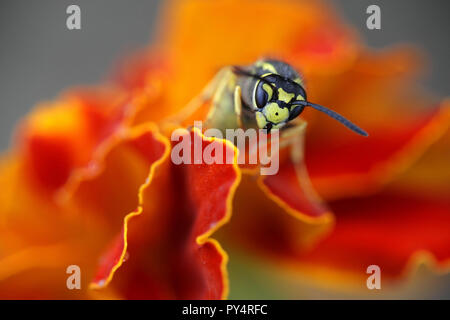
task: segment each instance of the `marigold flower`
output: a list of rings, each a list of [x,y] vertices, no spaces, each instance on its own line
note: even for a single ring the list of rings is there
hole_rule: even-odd
[[[359,40],[357,34],[321,2],[310,1],[200,0],[168,2],[158,40],[145,51],[125,61],[109,84],[69,91],[53,102],[40,105],[19,125],[15,145],[4,155],[0,168],[0,181],[4,187],[0,197],[0,297],[5,298],[89,298],[220,299],[228,296],[227,255],[222,245],[266,258],[268,263],[291,268],[327,280],[347,275],[360,284],[368,265],[378,263],[387,279],[397,279],[416,258],[426,252],[440,268],[448,264],[450,250],[449,153],[450,103],[446,100],[440,103],[417,88],[413,80],[421,60],[413,49],[402,46],[373,53]],[[280,170],[277,175],[263,176],[236,163],[236,148],[226,140],[206,138],[199,130],[184,130],[184,135],[201,139],[202,151],[212,144],[234,155],[232,164],[211,164],[176,165],[170,161],[170,133],[177,127],[165,121],[170,116],[176,115],[222,66],[252,63],[262,56],[272,56],[286,61],[303,73],[310,98],[347,115],[370,133],[369,139],[358,138],[317,113],[304,114],[308,123],[302,162],[295,164],[281,151]],[[79,264],[83,273],[81,291],[66,289],[65,267]],[[191,120],[204,118],[208,104],[183,124],[188,129]]]

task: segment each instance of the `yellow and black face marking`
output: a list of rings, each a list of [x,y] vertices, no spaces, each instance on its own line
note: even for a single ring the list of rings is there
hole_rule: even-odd
[[[304,101],[306,94],[301,85],[288,78],[284,78],[278,74],[271,73],[267,73],[257,80],[254,89],[252,103],[253,101],[253,107],[257,113],[256,119],[258,123],[258,128],[265,128],[269,130],[272,128],[282,128],[290,119],[290,114],[292,107],[291,103],[297,100]]]
[[[302,80],[296,71],[289,65],[280,61],[274,60],[261,60],[248,67],[234,67],[233,71],[238,77],[237,83],[242,89],[242,107],[246,110],[254,114],[254,120],[258,128],[266,129],[269,133],[271,129],[281,128],[299,115],[303,111],[305,107],[311,107],[324,113],[340,122],[355,132],[364,136],[368,136],[366,132],[358,127],[342,116],[331,110],[322,106],[308,102],[305,90],[302,85]]]

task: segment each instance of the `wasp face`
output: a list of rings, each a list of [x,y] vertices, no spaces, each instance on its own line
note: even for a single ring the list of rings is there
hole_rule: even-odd
[[[300,84],[288,78],[283,77],[277,74],[267,73],[256,82],[253,93],[253,105],[256,110],[256,119],[258,127],[269,131],[273,128],[281,128],[289,121],[293,119],[300,114],[304,107],[299,105],[291,105],[296,101],[306,101],[306,93]]]

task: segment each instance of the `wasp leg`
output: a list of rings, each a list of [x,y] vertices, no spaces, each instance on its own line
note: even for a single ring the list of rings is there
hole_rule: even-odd
[[[166,118],[166,121],[176,123],[181,123],[188,118],[193,114],[208,101],[212,99],[215,95],[219,87],[223,86],[223,83],[226,78],[226,74],[230,71],[230,67],[225,67],[219,70],[219,71],[209,83],[204,87],[200,93],[191,100],[189,102],[182,110],[175,115],[170,117]]]
[[[291,147],[290,156],[294,164],[299,164],[303,162],[304,156],[304,135],[307,124],[304,120],[299,119],[297,123],[293,124],[293,126],[281,130],[280,135],[279,148],[281,149],[287,147]]]
[[[304,136],[307,124],[304,120],[298,119],[297,123],[293,124],[292,126],[280,131],[279,148],[290,148],[290,159],[293,163],[298,181],[308,198],[318,202],[324,202],[315,191],[311,183],[304,160]]]

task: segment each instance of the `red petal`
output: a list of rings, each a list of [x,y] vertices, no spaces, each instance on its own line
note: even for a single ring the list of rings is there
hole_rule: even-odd
[[[155,127],[150,125],[135,128],[123,135],[122,141],[113,147],[104,159],[104,167],[99,174],[82,182],[75,191],[71,199],[76,211],[85,213],[91,224],[100,218],[99,225],[108,226],[108,230],[112,229],[114,233],[121,232],[114,238],[104,256],[102,256],[98,270],[93,282],[98,286],[102,286],[111,280],[112,275],[124,260],[126,252],[126,245],[128,222],[133,216],[138,215],[142,212],[141,204],[142,200],[140,190],[148,183],[156,167],[167,158],[169,151],[169,145],[165,138],[158,134]]]
[[[250,175],[245,176],[239,188],[234,205],[234,214],[233,223],[226,227],[224,233],[226,240],[237,245],[249,247],[251,252],[264,254],[271,256],[296,255],[312,245],[314,241],[330,228],[333,222],[333,216],[326,206],[315,193],[311,186],[303,161],[299,158],[295,165],[292,161],[292,156],[304,151],[294,152],[293,147],[282,147],[279,153],[279,170],[275,175],[255,176],[255,170],[250,171]],[[299,129],[298,138],[302,139],[303,132]],[[271,167],[275,168],[276,160],[272,159]],[[295,143],[302,145],[301,141],[296,139]]]
[[[98,287],[107,284],[112,278],[114,272],[122,263],[128,249],[130,259],[112,284],[128,298],[142,298],[215,299],[224,298],[227,294],[226,255],[216,241],[208,238],[215,230],[228,221],[231,213],[231,200],[240,177],[237,164],[183,164],[175,166],[167,160],[158,163],[150,175],[146,186],[141,189],[141,208],[126,218],[123,231],[124,237],[106,253],[103,268],[95,279],[94,286]],[[208,145],[214,144],[222,148],[224,157],[227,149],[231,149],[231,155],[235,154],[235,148],[223,140],[209,139],[202,136],[196,131],[190,133],[184,131],[183,137],[199,138],[203,150]],[[126,232],[129,226],[130,234],[127,238]],[[194,144],[192,144],[192,158],[194,154]],[[131,220],[128,227],[128,219],[139,216]],[[109,268],[109,273],[104,271]]]
[[[75,169],[87,166],[98,146],[116,130],[125,118],[124,100],[125,96],[118,91],[110,89],[90,90],[78,90],[67,94],[59,100],[51,104],[41,106],[25,120],[19,132],[21,145],[26,160],[30,175],[37,184],[45,190],[54,191],[65,184]]]
[[[370,191],[389,180],[393,175],[406,168],[446,131],[450,123],[450,108],[443,107],[426,114],[422,114],[413,121],[405,122],[399,120],[398,126],[375,127],[369,130],[370,136],[366,139],[353,134],[340,137],[321,137],[311,136],[306,142],[306,164],[314,186],[323,197],[330,198],[335,198],[351,194],[359,194]]]
[[[301,261],[317,269],[324,267],[336,270],[352,271],[360,277],[366,277],[366,268],[373,264],[380,266],[382,277],[392,277],[399,276],[404,270],[409,261],[414,254],[428,252],[434,256],[439,265],[449,264],[450,253],[450,202],[446,200],[421,197],[412,197],[405,195],[384,193],[378,195],[362,198],[337,201],[331,205],[336,215],[337,222],[334,231],[310,253],[303,257]]]
[[[279,172],[275,175],[267,176],[261,180],[263,186],[267,187],[268,195],[283,206],[290,212],[299,217],[305,219],[311,218],[316,219],[320,217],[327,219],[329,219],[329,210],[316,195],[310,184],[308,176],[302,163],[297,169],[299,171],[297,172],[294,164],[290,161],[286,161],[280,168]]]

